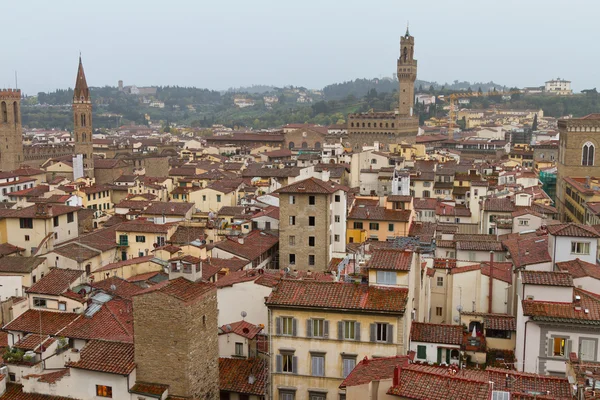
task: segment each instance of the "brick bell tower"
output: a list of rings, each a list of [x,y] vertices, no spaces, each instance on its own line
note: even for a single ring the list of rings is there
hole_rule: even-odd
[[[90,92],[86,80],[80,55],[76,82],[73,99],[74,133],[74,155],[82,154],[83,158],[84,177],[94,178],[93,144],[92,137],[92,106]]]
[[[0,89],[0,170],[5,171],[11,171],[19,168],[24,159],[21,119],[20,107],[21,93],[19,89]]]
[[[414,116],[414,86],[417,75],[417,62],[414,58],[414,37],[410,35],[408,26],[405,35],[401,37],[400,44],[400,57],[397,63],[397,75],[399,82],[399,114],[401,117]]]

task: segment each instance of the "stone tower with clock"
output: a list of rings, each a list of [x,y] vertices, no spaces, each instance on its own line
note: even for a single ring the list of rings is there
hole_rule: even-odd
[[[414,92],[414,87],[417,75],[417,62],[414,58],[414,37],[410,35],[408,28],[407,29],[405,35],[400,38],[400,57],[397,63],[397,75],[399,83],[399,115],[402,117],[412,117],[414,112],[414,101],[415,97]]]

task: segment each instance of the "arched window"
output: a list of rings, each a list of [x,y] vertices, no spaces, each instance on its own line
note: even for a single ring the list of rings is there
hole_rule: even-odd
[[[351,126],[352,127],[354,127],[354,123],[352,121]]]
[[[588,141],[583,145],[582,152],[582,166],[593,166],[594,164],[594,157],[595,147],[592,143]]]
[[[8,122],[8,118],[7,107],[6,102],[2,102],[1,105],[2,121],[3,123],[7,123]]]
[[[308,147],[308,146],[307,142],[303,142],[301,146],[302,146],[303,149],[307,149]]]
[[[82,141],[84,141],[85,143],[86,139],[86,135],[87,137],[86,133],[83,133],[82,136]]]
[[[16,101],[13,104],[14,123],[16,125],[18,122],[18,105]]]
[[[407,47],[404,47],[403,53],[404,61],[405,63],[407,60],[408,52]]]
[[[315,142],[314,148],[317,149],[321,149],[321,143],[319,142]]]
[[[363,121],[362,125],[363,129],[365,127],[365,123]]]
[[[81,121],[81,126],[84,127],[86,126],[86,118],[85,114],[82,113],[80,117]]]
[[[291,150],[293,149],[295,145],[294,142],[289,142],[289,149]]]

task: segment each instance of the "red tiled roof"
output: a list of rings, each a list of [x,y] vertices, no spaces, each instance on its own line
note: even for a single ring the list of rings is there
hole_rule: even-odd
[[[524,300],[522,303],[524,316],[529,316],[536,320],[557,321],[569,321],[574,323],[593,324],[597,325],[600,324],[600,297],[593,293],[582,290],[583,289],[573,288],[573,301],[569,303],[563,302],[555,302],[531,300]],[[578,302],[575,298],[575,296],[582,297]]]
[[[242,321],[235,322],[221,326],[220,328],[219,334],[223,334],[234,333],[238,335],[249,339],[253,339],[256,335],[262,331],[263,327],[252,324],[246,321],[242,320]]]
[[[571,223],[562,224],[548,225],[547,227],[548,233],[557,236],[584,237],[595,238],[599,238],[600,234],[593,228],[589,226],[581,224]]]
[[[133,393],[148,395],[151,395],[152,397],[159,396],[158,398],[162,398],[162,394],[169,388],[169,385],[155,384],[156,383],[137,382],[137,380],[135,384],[129,391]]]
[[[108,264],[98,269],[94,270],[94,272],[99,272],[108,271],[116,268],[143,263],[151,261],[154,257],[152,254],[147,256],[137,257],[129,259]]]
[[[512,239],[504,241],[503,244],[509,252],[514,265],[518,268],[529,265],[543,263],[553,261],[548,251],[548,236],[534,236],[529,238],[524,238]]]
[[[59,295],[69,289],[71,284],[77,280],[83,273],[83,270],[77,270],[57,268],[51,268],[49,273],[26,291],[30,293],[53,295]]]
[[[409,360],[409,356],[396,356],[394,357],[375,358],[371,359],[365,358],[358,363],[352,371],[344,380],[340,386],[342,388],[361,385],[376,381],[392,378],[395,366],[404,365],[408,365]]]
[[[77,400],[71,397],[67,397],[48,395],[26,392],[23,391],[23,386],[18,384],[7,382],[6,388],[6,392],[0,398],[3,400]]]
[[[3,327],[4,330],[17,331],[47,335],[55,335],[75,320],[80,317],[80,314],[72,313],[46,311],[29,309],[9,323]]]
[[[44,383],[54,384],[65,376],[69,376],[71,371],[67,368],[61,369],[56,371],[44,374],[33,374],[27,375],[22,378],[29,379],[33,378],[39,382]]]
[[[522,270],[521,273],[521,279],[523,284],[539,285],[550,286],[562,286],[573,287],[573,280],[571,275],[567,272],[543,271],[538,271]]]
[[[81,351],[79,361],[65,363],[69,367],[121,375],[129,375],[135,367],[134,356],[134,347],[133,343],[123,343],[98,340],[90,340]]]
[[[474,271],[481,270],[481,274],[490,277],[490,269],[489,262],[483,262],[481,263],[458,267],[450,265],[451,266],[441,266],[441,268],[450,268],[450,274],[464,273]],[[512,262],[494,262],[494,271],[493,269],[494,278],[503,281],[507,283],[512,283]],[[438,268],[439,267],[434,264],[434,267]],[[444,260],[440,260],[443,262]]]
[[[373,311],[400,314],[405,312],[408,293],[408,289],[387,287],[379,287],[338,282],[326,282],[282,279],[265,302],[266,306],[279,307],[313,308],[359,310],[365,312]]]
[[[139,292],[143,290],[140,286],[123,279],[116,276],[111,277],[100,281],[92,283],[92,288],[101,290],[111,295],[121,297],[121,298],[131,300],[132,296]]]
[[[340,190],[348,191],[347,187],[338,184],[332,181],[326,182],[312,177],[301,181],[295,182],[287,186],[278,189],[275,193],[298,193],[321,194],[330,194]]]
[[[185,303],[192,302],[216,289],[216,285],[206,282],[200,281],[196,282],[192,282],[182,277],[172,280],[167,280],[143,290],[134,295],[138,296],[144,295],[155,292],[159,292],[169,296],[171,296]]]
[[[412,212],[411,210],[394,210],[376,205],[366,205],[363,207],[357,200],[351,210],[348,216],[348,219],[382,221],[390,221],[409,222]]]
[[[514,204],[510,198],[486,198],[484,202],[484,211],[503,212],[514,212],[515,208]]]
[[[35,351],[41,354],[41,349],[39,349],[40,346],[47,347],[52,344],[55,340],[47,335],[32,334],[28,334],[12,346],[26,351]]]
[[[81,316],[71,324],[61,331],[59,335],[70,338],[88,340],[94,339],[132,343],[133,341],[133,308],[130,301],[114,299],[102,305],[100,309],[90,317]]]
[[[154,271],[152,272],[144,273],[132,276],[128,278],[127,279],[128,282],[140,282],[145,281],[152,278],[158,274],[161,274],[161,271]]]
[[[145,209],[144,214],[155,215],[169,215],[184,216],[194,207],[194,203],[172,202],[152,202],[152,204]]]
[[[413,322],[412,324],[410,337],[412,341],[448,344],[461,345],[463,338],[463,327],[460,325],[438,324]]]
[[[493,313],[471,312],[464,312],[463,310],[462,315],[469,316],[476,316],[483,317],[484,321],[484,325],[486,329],[500,330],[511,331],[516,331],[516,317],[506,314]]]
[[[572,260],[556,263],[556,266],[562,271],[569,272],[574,279],[578,278],[589,277],[595,278],[600,280],[600,265],[586,262],[577,258],[574,260]]]
[[[268,366],[267,361],[259,358],[242,359],[226,358],[219,358],[219,389],[224,392],[229,392],[246,394],[250,395],[265,396],[267,392],[268,372]],[[255,379],[252,384],[248,381],[251,374]]]
[[[396,249],[380,249],[373,252],[373,254],[368,264],[369,269],[397,270],[404,271],[409,271],[411,267],[412,257],[413,253],[407,251]]]
[[[488,399],[491,387],[488,383],[481,380],[474,380],[456,376],[448,373],[448,368],[433,367],[429,367],[418,365],[410,365],[403,368],[399,371],[399,377],[398,386],[392,386],[386,393],[404,398],[424,400],[443,400],[450,399],[457,400]]]
[[[503,251],[502,243],[498,242],[490,241],[456,241],[456,250],[473,251]]]
[[[168,233],[173,224],[168,223],[166,224],[156,224],[147,220],[141,219],[137,219],[124,223],[120,224],[116,229],[117,232],[123,232],[127,233],[131,232],[136,233]],[[116,241],[116,238],[113,239]]]
[[[239,243],[239,239],[226,239],[223,241],[215,243],[214,247],[239,257],[252,261],[258,258],[270,249],[278,244],[278,237],[267,233],[255,231],[255,233],[251,233],[243,238],[243,244]]]

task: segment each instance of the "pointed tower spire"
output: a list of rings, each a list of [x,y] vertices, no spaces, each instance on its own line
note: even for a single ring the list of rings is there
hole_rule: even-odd
[[[89,89],[86,80],[83,66],[81,57],[80,53],[79,59],[79,63],[76,83],[74,91],[74,99],[73,97],[74,102],[89,102],[90,100]]]
[[[409,29],[409,23],[407,20],[407,27],[405,36],[408,37],[410,36]]]

